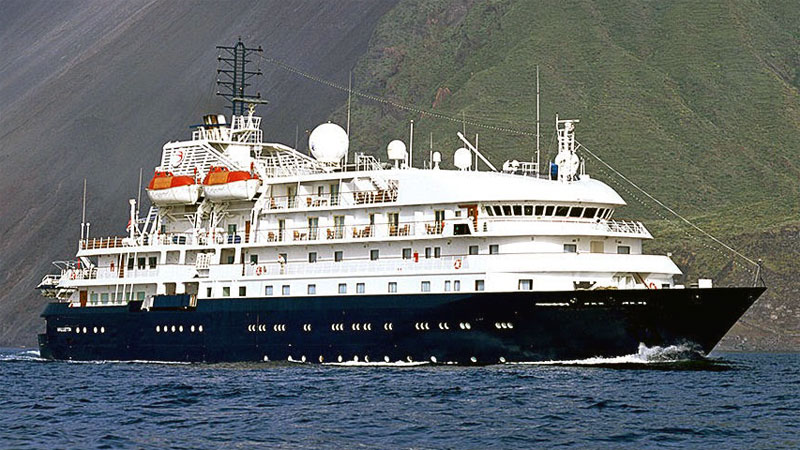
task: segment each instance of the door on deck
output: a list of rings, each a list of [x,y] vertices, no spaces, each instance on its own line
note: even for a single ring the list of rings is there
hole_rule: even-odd
[[[80,306],[82,307],[86,307],[88,298],[88,291],[84,290],[80,290],[79,293]]]
[[[245,222],[245,243],[249,243],[249,238],[251,227],[251,223],[249,220]]]

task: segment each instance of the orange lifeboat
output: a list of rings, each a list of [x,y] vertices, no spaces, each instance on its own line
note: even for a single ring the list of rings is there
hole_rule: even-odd
[[[200,192],[200,187],[192,176],[175,176],[173,173],[164,171],[156,171],[153,178],[148,185],[147,189],[148,195],[152,203],[156,205],[166,205],[193,204],[198,201]]]
[[[211,167],[203,182],[203,189],[205,197],[212,201],[251,200],[256,195],[257,191],[261,184],[261,180],[256,175],[246,171],[232,171],[225,167]]]

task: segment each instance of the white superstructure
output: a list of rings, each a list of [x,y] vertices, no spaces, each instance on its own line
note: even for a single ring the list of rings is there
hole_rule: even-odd
[[[642,254],[642,241],[653,237],[640,222],[613,219],[614,210],[626,202],[607,185],[586,175],[575,148],[574,121],[557,120],[559,152],[555,159],[559,173],[542,175],[534,162],[507,161],[502,171],[479,171],[471,162],[478,152],[474,147],[459,149],[458,170],[439,169],[438,151],[424,169],[409,167],[405,144],[394,140],[389,148],[391,162],[384,164],[372,156],[356,153],[347,166],[341,163],[348,146],[342,129],[329,123],[312,133],[314,158],[281,144],[262,142],[260,118],[250,114],[233,117],[229,125],[222,116],[207,116],[204,124],[193,131],[192,140],[166,143],[157,172],[197,182],[184,190],[200,189],[200,199],[154,205],[145,219],[135,217],[136,205],[131,201],[131,226],[126,237],[81,239],[76,263],[63,270],[56,292],[64,301],[91,306],[119,305],[133,299],[146,300],[155,294],[194,294],[199,298],[384,294],[407,295],[463,291],[566,291],[582,289],[670,289],[679,270],[668,257]],[[241,196],[252,200],[216,200],[236,197],[202,194],[202,179],[213,167],[248,173],[255,193]],[[217,191],[234,192],[219,185]]]

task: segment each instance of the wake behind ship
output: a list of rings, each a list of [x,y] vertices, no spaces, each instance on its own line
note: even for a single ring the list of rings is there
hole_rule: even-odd
[[[641,343],[648,346],[688,344],[708,353],[766,288],[760,287],[715,287],[705,278],[688,288],[673,281],[681,272],[668,256],[642,254],[642,241],[653,238],[641,222],[613,219],[614,211],[626,203],[612,188],[586,174],[575,140],[575,120],[556,120],[558,154],[545,172],[533,162],[506,161],[499,171],[460,133],[464,146],[453,153],[453,170],[441,169],[442,153],[430,151],[423,168],[413,167],[412,147],[396,139],[387,146],[388,163],[364,153],[350,153],[347,131],[332,123],[320,125],[309,136],[311,157],[283,144],[264,142],[253,98],[244,96],[243,65],[251,51],[240,43],[223,49],[232,55],[229,73],[233,116],[209,115],[193,129],[191,140],[167,143],[146,191],[152,205],[145,217],[138,217],[136,200],[131,200],[127,236],[91,238],[83,224],[76,260],[62,263],[58,274],[45,276],[39,288],[54,301],[45,307],[46,331],[39,336],[41,357],[70,360],[147,360],[207,362],[285,360],[308,362],[421,362],[466,364],[573,359],[634,354]],[[488,170],[478,170],[479,158]]]

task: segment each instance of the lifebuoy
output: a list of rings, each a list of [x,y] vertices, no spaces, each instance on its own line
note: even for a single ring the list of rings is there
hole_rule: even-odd
[[[454,263],[454,268],[457,270],[461,268],[462,267],[462,263],[461,259],[456,259]]]
[[[71,280],[75,280],[76,278],[76,274],[74,271],[70,273],[70,278]]]
[[[655,283],[654,282],[650,282],[648,286],[649,286],[649,289],[657,289],[657,287]]]
[[[263,267],[261,266],[257,266],[256,271],[256,275],[260,276],[261,275],[263,274]]]
[[[115,266],[113,262],[112,262],[109,267],[110,267],[110,272],[114,272]]]

